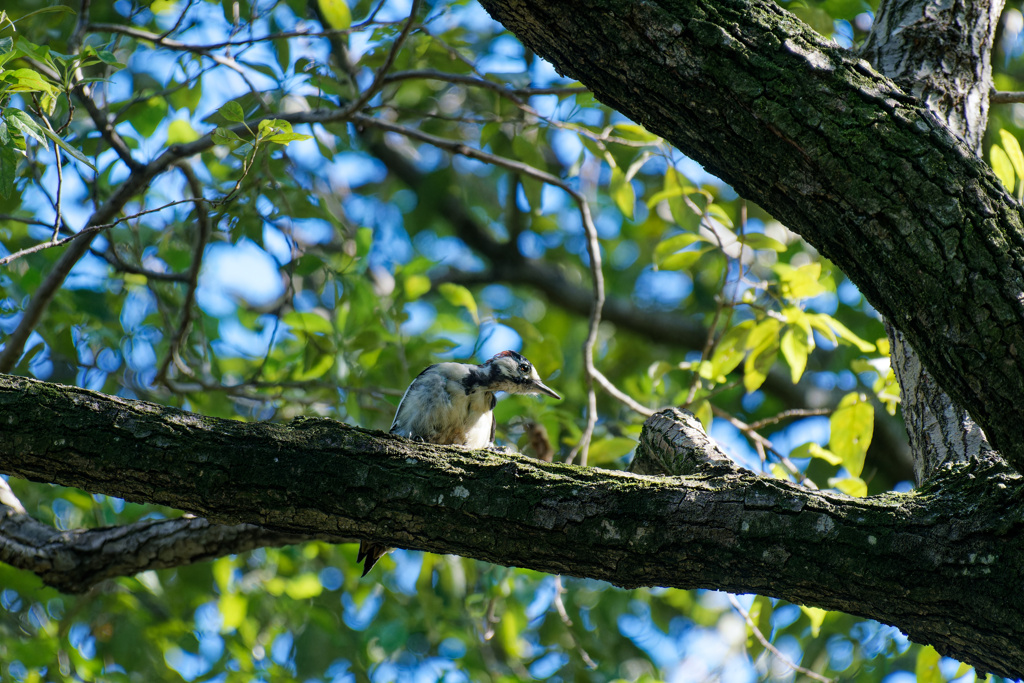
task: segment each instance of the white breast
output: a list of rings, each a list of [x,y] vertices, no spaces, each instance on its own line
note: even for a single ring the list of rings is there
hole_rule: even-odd
[[[398,408],[391,432],[408,438],[419,439],[432,443],[459,445],[475,448],[484,448],[491,444],[492,407],[493,395],[489,392],[478,390],[467,395],[461,380],[465,373],[462,365],[450,363],[435,366],[419,376],[408,388]]]

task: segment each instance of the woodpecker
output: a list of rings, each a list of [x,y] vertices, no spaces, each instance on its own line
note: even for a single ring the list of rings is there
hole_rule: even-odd
[[[542,382],[533,365],[519,353],[509,350],[498,353],[482,365],[451,362],[432,365],[423,370],[408,387],[400,402],[389,433],[429,443],[462,446],[475,449],[492,447],[495,433],[495,421],[492,410],[496,404],[495,393],[526,394],[545,394],[556,399],[562,398]],[[362,576],[366,575],[389,548],[362,540],[356,562],[365,561]]]

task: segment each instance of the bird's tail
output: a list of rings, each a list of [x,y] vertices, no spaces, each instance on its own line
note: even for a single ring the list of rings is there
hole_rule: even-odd
[[[357,563],[365,561],[361,576],[365,577],[382,556],[390,552],[392,549],[382,545],[372,543],[365,541],[361,541],[357,557]]]

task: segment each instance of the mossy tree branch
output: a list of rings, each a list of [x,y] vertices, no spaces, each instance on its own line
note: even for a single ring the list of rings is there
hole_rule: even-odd
[[[1024,675],[1024,598],[1018,590],[1024,565],[1024,505],[1020,476],[997,463],[977,462],[950,473],[922,491],[857,499],[762,477],[723,462],[712,452],[703,452],[712,462],[689,477],[647,476],[545,463],[521,457],[414,443],[323,419],[301,419],[287,425],[222,420],[27,379],[0,376],[0,473],[70,486],[136,501],[169,505],[226,524],[251,524],[286,534],[368,538],[388,545],[454,554],[543,571],[602,579],[623,586],[669,586],[753,592],[868,617],[898,626],[914,638],[982,669],[1013,677]],[[665,463],[695,449],[677,414],[659,413],[646,424],[639,457]]]

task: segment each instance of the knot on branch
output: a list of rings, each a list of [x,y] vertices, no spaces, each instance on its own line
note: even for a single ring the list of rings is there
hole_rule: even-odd
[[[654,475],[689,475],[697,473],[722,473],[740,469],[705,432],[699,420],[691,412],[674,408],[668,408],[654,414],[645,421],[635,456],[629,470],[637,474]]]

